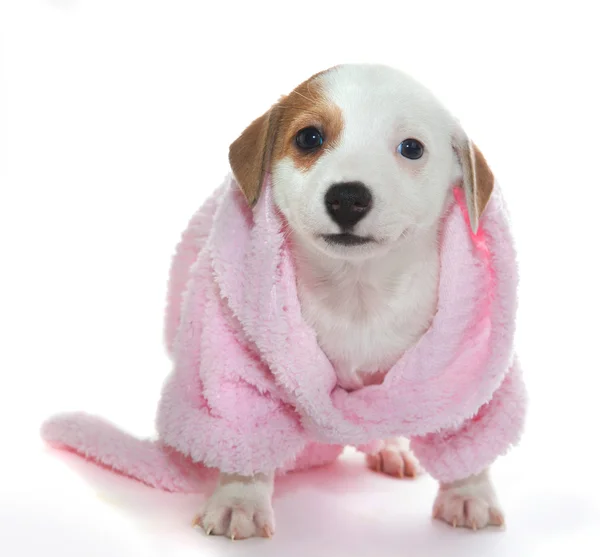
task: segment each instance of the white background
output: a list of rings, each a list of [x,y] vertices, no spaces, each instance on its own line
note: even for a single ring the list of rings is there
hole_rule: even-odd
[[[0,325],[0,555],[83,556],[225,555],[386,557],[447,555],[532,556],[600,554],[600,488],[598,479],[599,297],[598,245],[600,89],[598,79],[600,46],[594,2],[426,2],[421,0],[385,2],[225,2],[130,0],[5,0],[0,3],[1,57],[0,90]],[[409,484],[377,476],[352,457],[330,469],[289,478],[280,484],[274,501],[279,526],[275,539],[233,543],[197,533],[189,524],[204,497],[160,493],[44,447],[37,434],[40,422],[56,411],[83,409],[100,414],[139,435],[152,435],[154,406],[169,365],[162,346],[162,317],[169,259],[187,219],[227,172],[227,146],[254,117],[312,73],[344,61],[383,62],[403,68],[425,82],[455,112],[486,155],[502,185],[512,214],[521,268],[518,346],[531,395],[530,416],[522,446],[497,464],[494,475],[509,524],[505,532],[454,531],[429,519],[436,484],[428,477]]]

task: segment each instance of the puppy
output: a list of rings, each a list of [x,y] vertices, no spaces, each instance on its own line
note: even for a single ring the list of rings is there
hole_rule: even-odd
[[[339,386],[351,391],[382,382],[386,372],[426,331],[436,311],[439,271],[438,232],[454,186],[462,180],[467,182],[465,189],[473,229],[490,191],[477,191],[471,168],[490,173],[477,149],[473,147],[458,123],[428,90],[404,74],[385,66],[344,64],[311,77],[252,123],[230,147],[230,163],[237,181],[250,201],[256,201],[263,172],[271,172],[274,200],[286,221],[297,274],[297,288],[304,318],[317,334],[318,342],[335,367]],[[255,536],[271,536],[275,528],[271,501],[274,475],[247,477],[223,474],[198,523],[208,532],[237,539]],[[489,524],[500,525],[504,522],[487,470],[477,476],[441,486],[434,507],[434,516],[455,526],[482,528]],[[413,476],[418,466],[404,440],[386,440],[383,450],[368,457],[369,466],[395,476]]]

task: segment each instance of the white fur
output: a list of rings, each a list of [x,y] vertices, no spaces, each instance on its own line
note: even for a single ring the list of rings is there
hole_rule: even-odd
[[[272,166],[274,199],[289,223],[297,272],[298,290],[304,318],[316,331],[320,345],[336,367],[339,385],[351,391],[382,380],[386,370],[424,334],[436,310],[439,267],[437,241],[439,224],[453,187],[462,173],[453,149],[454,138],[465,136],[455,120],[424,87],[398,71],[383,66],[357,65],[335,68],[319,77],[327,99],[341,109],[344,127],[336,146],[323,154],[308,172],[295,167],[292,160],[284,159]],[[272,531],[275,525],[263,518],[271,513],[272,478],[222,478],[201,521],[212,533],[240,537],[260,535],[265,524]],[[436,517],[459,526],[481,528],[502,518],[487,472],[448,486],[442,485],[434,508]],[[341,232],[326,212],[324,194],[333,183],[361,180],[372,191],[373,209],[354,227],[357,235],[374,237],[376,243],[353,247],[331,246],[320,235]],[[395,476],[416,465],[411,454],[392,441],[372,459],[372,466]],[[396,149],[407,138],[419,139],[425,146],[425,155],[416,161],[403,158]]]
[[[428,326],[436,306],[439,263],[435,247],[437,230],[433,228],[407,244],[405,248],[394,246],[387,254],[358,261],[329,258],[300,243],[295,252],[299,295],[304,317],[317,333],[320,345],[334,364],[340,385],[349,390],[357,389],[366,384],[379,381],[382,377],[378,372],[387,369],[398,360],[403,351],[413,345]]]

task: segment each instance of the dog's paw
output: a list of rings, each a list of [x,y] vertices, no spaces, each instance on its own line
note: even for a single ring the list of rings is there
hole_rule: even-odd
[[[272,538],[275,530],[274,514],[272,509],[270,489],[262,483],[253,483],[234,482],[218,486],[209,499],[203,513],[194,518],[193,526],[202,528],[207,534],[227,536],[233,540],[239,540],[254,537]]]
[[[447,487],[441,487],[436,498],[433,509],[433,518],[441,520],[455,527],[463,527],[475,530],[481,529],[487,526],[503,526],[505,521],[503,513],[498,504],[492,487],[489,481],[485,481]]]
[[[401,478],[412,478],[416,477],[419,471],[419,466],[416,459],[410,450],[408,450],[408,445],[398,441],[399,442],[386,442],[385,447],[376,453],[367,455],[366,458],[368,467],[373,470],[388,475]]]

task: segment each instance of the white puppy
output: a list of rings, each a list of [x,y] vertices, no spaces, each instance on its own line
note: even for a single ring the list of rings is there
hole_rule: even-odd
[[[472,167],[486,165],[455,119],[427,89],[400,72],[387,67],[371,65],[348,65],[335,67],[310,78],[254,122],[231,146],[230,159],[234,174],[250,201],[258,196],[257,182],[247,178],[271,170],[275,202],[287,220],[296,265],[299,297],[304,317],[316,332],[321,347],[335,366],[339,385],[350,391],[382,381],[386,371],[425,333],[436,310],[439,264],[437,240],[440,222],[450,198],[452,187],[464,179],[472,226],[476,228],[481,199],[490,193],[475,190]],[[223,475],[199,522],[207,532],[238,538],[270,535],[275,531],[272,507],[273,476],[242,477]],[[434,516],[456,526],[479,528],[504,522],[487,472],[441,487],[434,506]],[[415,475],[416,463],[404,441],[390,440],[379,454],[368,456],[369,465],[392,475]]]

